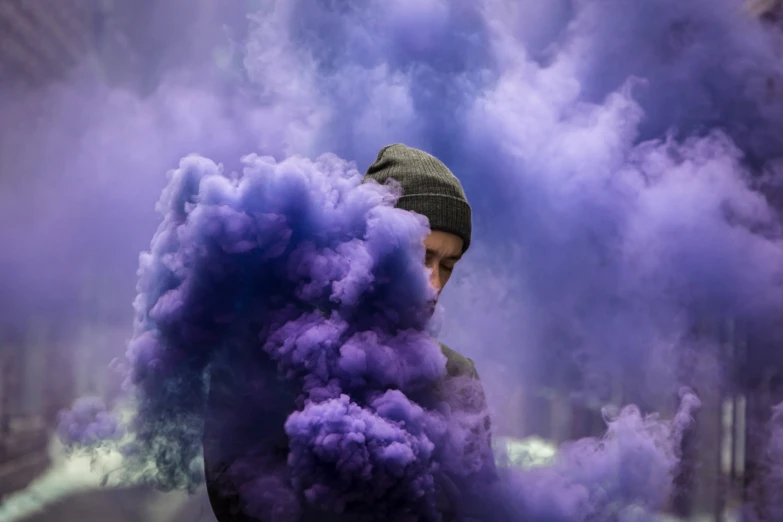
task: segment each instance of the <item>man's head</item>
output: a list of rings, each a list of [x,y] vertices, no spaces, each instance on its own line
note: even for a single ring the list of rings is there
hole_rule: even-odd
[[[471,238],[471,210],[462,187],[456,177],[441,161],[422,151],[399,144],[392,144],[381,149],[375,162],[370,166],[364,179],[365,182],[371,179],[383,184],[389,179],[393,179],[401,185],[403,193],[396,206],[423,215],[429,219],[431,233],[425,240],[426,255],[425,264],[431,271],[431,283],[439,294],[450,277],[455,265],[469,247]]]

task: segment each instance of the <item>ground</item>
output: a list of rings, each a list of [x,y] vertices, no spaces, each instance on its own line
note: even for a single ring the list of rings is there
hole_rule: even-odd
[[[205,494],[201,493],[188,497],[177,494],[163,494],[140,490],[128,490],[105,489],[86,492],[66,497],[52,504],[46,506],[44,510],[21,519],[17,519],[13,522],[216,522]]]

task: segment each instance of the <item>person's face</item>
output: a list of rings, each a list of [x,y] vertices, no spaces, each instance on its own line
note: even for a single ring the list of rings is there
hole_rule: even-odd
[[[426,252],[425,265],[430,271],[430,284],[435,288],[438,296],[449,279],[456,264],[462,256],[463,246],[463,240],[459,237],[453,234],[437,230],[431,232],[427,237],[424,242]]]

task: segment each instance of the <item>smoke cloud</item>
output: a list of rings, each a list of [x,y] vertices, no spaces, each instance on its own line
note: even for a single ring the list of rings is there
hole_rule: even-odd
[[[681,410],[672,422],[661,422],[631,409],[612,421],[605,442],[585,441],[566,451],[548,479],[560,488],[526,493],[524,475],[507,470],[500,475],[483,475],[494,468],[481,453],[481,416],[468,420],[460,409],[452,414],[435,394],[437,381],[445,375],[445,357],[426,331],[428,304],[434,297],[421,264],[427,220],[394,207],[395,193],[388,187],[360,183],[360,174],[333,155],[322,156],[315,162],[294,157],[277,164],[271,157],[247,156],[242,176],[225,174],[216,163],[194,155],[181,161],[157,207],[164,216],[149,253],[141,255],[134,339],[128,345],[127,386],[138,406],[129,426],[133,438],[122,445],[128,479],[167,488],[191,488],[199,482],[201,435],[204,428],[207,469],[228,450],[240,456],[226,472],[224,488],[238,490],[243,511],[258,519],[295,520],[304,515],[321,519],[329,513],[397,520],[440,520],[437,482],[440,471],[449,474],[469,501],[456,509],[489,520],[546,515],[552,508],[562,520],[582,520],[603,513],[612,506],[656,509],[664,504],[680,438],[699,400],[685,391]],[[84,400],[60,418],[63,439],[84,447],[117,434],[117,425],[94,401]],[[230,381],[213,375],[210,385],[233,389],[210,393],[211,410],[205,411],[205,376],[214,362],[230,373]],[[288,438],[287,467],[273,457],[281,435]],[[246,397],[242,405],[211,403],[214,396]],[[591,452],[603,465],[578,473]]]
[[[498,425],[502,426],[507,384],[543,385],[551,374],[579,367],[574,393],[609,401],[608,375],[620,376],[628,400],[642,405],[609,420],[607,436],[563,448],[554,466],[528,473],[502,469],[488,490],[468,481],[466,502],[478,512],[495,499],[494,517],[526,520],[638,520],[664,506],[678,458],[676,444],[697,401],[686,392],[671,422],[647,416],[650,409],[668,406],[683,385],[707,389],[727,376],[698,370],[717,366],[718,343],[690,336],[694,326],[736,319],[758,340],[741,379],[751,382],[764,367],[779,360],[771,346],[781,303],[780,161],[783,100],[775,91],[781,67],[773,36],[732,0],[557,2],[459,1],[353,2],[266,1],[248,21],[232,20],[243,60],[232,89],[225,89],[199,66],[174,69],[145,97],[80,79],[20,98],[4,96],[0,146],[2,181],[3,303],[6,319],[24,318],[44,302],[54,315],[64,314],[87,278],[103,280],[106,302],[120,313],[132,295],[133,266],[156,226],[151,204],[165,187],[162,224],[141,263],[136,334],[128,349],[128,383],[139,402],[128,459],[157,462],[146,479],[168,488],[198,484],[206,372],[233,371],[239,388],[255,389],[253,407],[285,431],[254,435],[291,438],[297,482],[280,511],[293,514],[302,507],[298,495],[310,490],[309,503],[329,510],[359,500],[408,500],[406,515],[433,516],[435,467],[461,469],[455,421],[416,394],[441,375],[443,361],[415,311],[426,295],[415,246],[426,228],[392,209],[383,189],[358,187],[359,171],[388,143],[401,142],[429,151],[444,161],[462,181],[474,212],[476,238],[443,296],[443,341],[476,360]],[[260,513],[271,507],[256,490],[291,486],[254,476],[251,464],[230,473],[248,486],[244,498]],[[365,448],[337,480],[334,474],[336,448]],[[167,186],[163,173],[193,151],[182,163]],[[381,272],[400,286],[376,286]],[[171,13],[194,9],[172,1]],[[508,372],[491,378],[484,367]],[[32,118],[31,105],[46,117]]]

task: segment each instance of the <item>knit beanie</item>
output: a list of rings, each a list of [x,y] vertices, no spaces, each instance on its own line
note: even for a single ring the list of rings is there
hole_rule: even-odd
[[[388,179],[395,179],[401,186],[403,194],[396,204],[397,208],[415,212],[428,218],[431,230],[437,230],[454,234],[463,239],[463,254],[470,244],[472,227],[471,218],[471,208],[460,183],[451,171],[439,160],[429,154],[402,144],[392,144],[381,149],[376,160],[369,168],[362,183],[372,179],[384,185]]]

